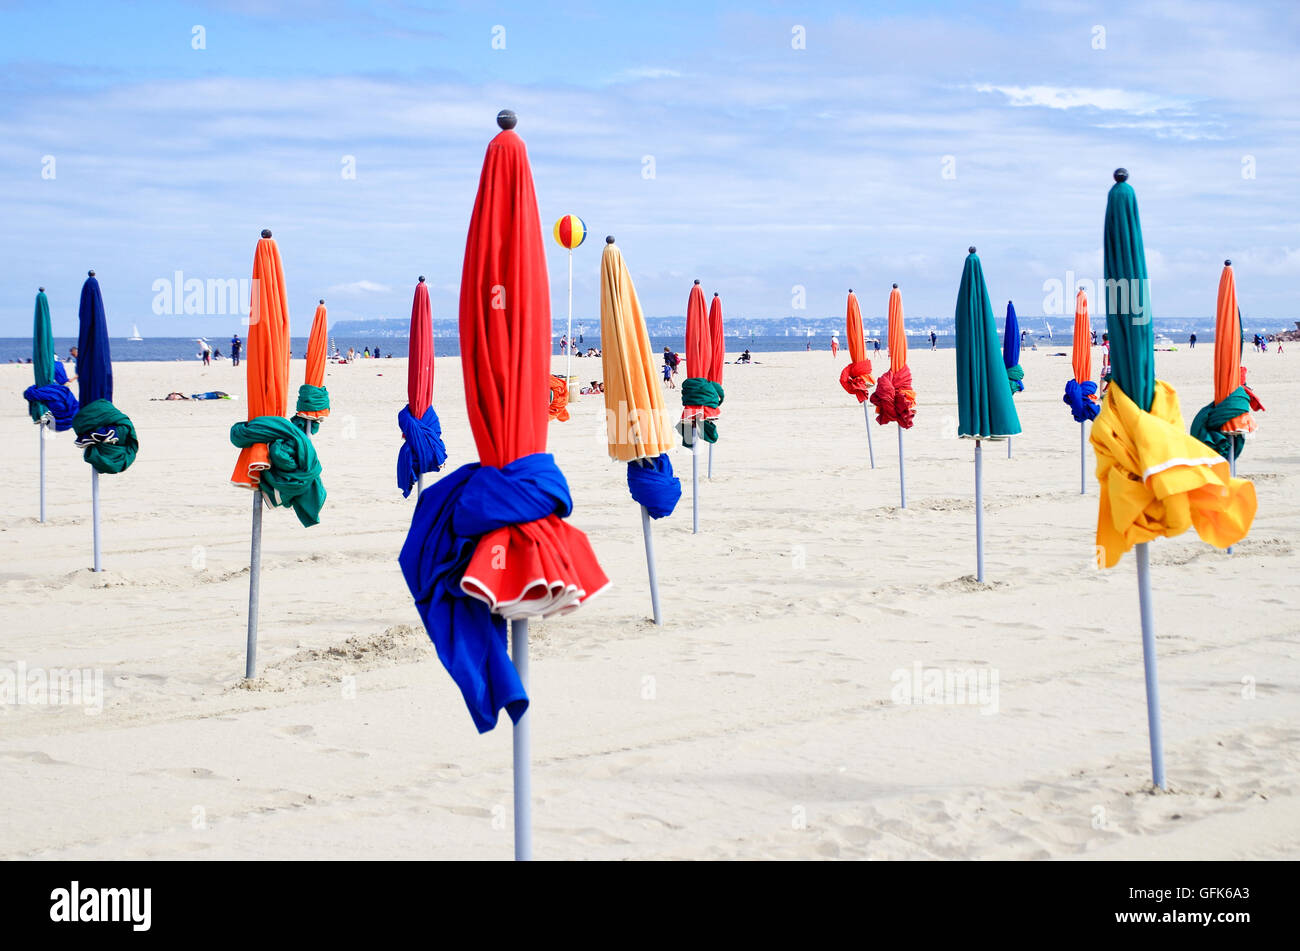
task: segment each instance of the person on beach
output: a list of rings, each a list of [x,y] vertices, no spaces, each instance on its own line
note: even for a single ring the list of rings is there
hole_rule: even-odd
[[[69,356],[66,369],[70,368],[67,383],[70,384],[78,379],[77,370],[78,349],[75,345],[69,348]]]
[[[201,359],[205,367],[211,365],[211,357],[212,351],[211,347],[204,338],[198,338],[197,341],[201,348]]]
[[[242,350],[242,341],[236,332],[231,339],[231,348],[232,366],[238,366],[240,362],[240,357]]]
[[[1189,348],[1194,350],[1197,341],[1197,337],[1196,333],[1192,332],[1189,337]]]
[[[879,338],[875,338],[873,342],[874,346],[874,352],[877,356],[880,353],[881,347]]]
[[[931,346],[931,351],[937,350],[937,334],[932,330],[929,335]]]
[[[831,352],[833,358],[837,357],[839,346],[838,337],[836,334],[832,334],[831,339]]]
[[[1091,345],[1095,347],[1097,344],[1097,333],[1094,329],[1091,332]]]
[[[676,353],[672,351],[666,346],[663,353],[664,368],[663,366],[664,379],[670,388],[676,388],[673,379],[677,371],[680,360]]]

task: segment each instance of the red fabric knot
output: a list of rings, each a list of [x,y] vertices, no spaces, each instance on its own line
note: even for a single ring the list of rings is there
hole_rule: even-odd
[[[859,403],[865,402],[868,398],[871,385],[875,382],[871,376],[872,368],[870,360],[864,360],[850,363],[840,373],[840,384],[845,391],[856,397]]]
[[[896,421],[903,429],[912,428],[915,413],[916,398],[910,368],[905,365],[894,371],[888,371],[882,374],[870,399],[877,411],[877,421],[881,426]]]

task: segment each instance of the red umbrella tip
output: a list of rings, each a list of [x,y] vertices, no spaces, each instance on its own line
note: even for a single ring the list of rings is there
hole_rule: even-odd
[[[324,299],[320,299],[319,302],[320,305],[324,305],[325,304],[325,300]]]
[[[517,124],[517,115],[512,110],[506,109],[502,109],[498,114],[496,118],[497,123],[502,130],[512,130]]]
[[[1117,168],[1113,174],[1114,180],[1118,183],[1124,183],[1127,179],[1129,174],[1126,168]]]
[[[1231,266],[1232,263],[1230,259],[1226,259],[1224,262],[1224,266],[1227,267]]]
[[[419,283],[424,283],[426,279],[424,275],[420,275],[418,279]]]
[[[261,238],[268,239],[272,237],[272,232],[268,229],[263,229],[261,232]]]
[[[715,291],[714,295],[715,299],[717,297],[719,297],[719,293]]]
[[[976,247],[972,245],[968,249],[968,253],[972,254],[976,253]]]
[[[614,236],[608,235],[605,240],[607,244],[614,244],[615,240]]]
[[[848,291],[849,295],[853,293],[853,289],[849,287]]]
[[[893,283],[892,286],[893,289],[897,289],[898,288],[898,284],[897,283]]]
[[[699,279],[695,279],[694,281],[694,285],[698,285],[701,283]]]

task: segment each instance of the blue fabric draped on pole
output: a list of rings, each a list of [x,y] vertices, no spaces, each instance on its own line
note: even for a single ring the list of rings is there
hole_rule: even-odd
[[[629,490],[634,500],[645,507],[651,518],[658,519],[671,515],[682,495],[681,481],[674,474],[668,454],[664,453],[653,459],[633,460],[627,464],[627,478]]]
[[[398,413],[399,427],[404,437],[397,463],[397,484],[402,490],[404,497],[408,497],[420,474],[437,471],[444,465],[448,454],[441,436],[440,421],[434,409],[430,406],[418,421],[411,413],[408,406],[404,406]]]
[[[1074,379],[1067,381],[1063,401],[1069,406],[1075,421],[1080,423],[1094,420],[1100,412],[1100,404],[1087,398],[1096,395],[1099,386],[1093,381],[1087,381],[1082,384]]]
[[[61,432],[71,428],[73,419],[79,410],[79,404],[71,389],[66,385],[67,375],[63,363],[54,361],[54,382],[48,384],[28,386],[24,392],[25,399],[31,403],[43,403],[53,419],[55,430]]]
[[[440,479],[421,493],[398,561],[421,618],[443,664],[460,689],[479,733],[495,728],[501,708],[516,722],[528,708],[528,697],[508,653],[506,620],[491,613],[486,603],[463,592],[461,581],[481,535],[502,527],[535,521],[553,513],[566,518],[572,510],[572,500],[565,478],[549,452],[524,456],[499,469],[470,462]]]

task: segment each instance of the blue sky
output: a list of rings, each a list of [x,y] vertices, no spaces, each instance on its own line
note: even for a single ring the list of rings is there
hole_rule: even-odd
[[[27,335],[36,286],[48,287],[57,334],[75,332],[78,288],[89,266],[98,269],[114,334],[220,335],[236,328],[237,317],[155,315],[155,280],[248,278],[259,229],[273,228],[284,256],[294,332],[306,333],[317,297],[328,298],[331,319],[408,316],[416,276],[429,276],[435,319],[453,319],[465,231],[496,110],[513,107],[530,150],[545,228],[565,212],[583,216],[593,235],[575,254],[575,314],[590,321],[598,310],[598,260],[604,235],[616,234],[649,315],[682,314],[693,277],[722,294],[730,315],[764,317],[797,313],[794,287],[804,287],[809,317],[841,313],[849,286],[876,315],[897,280],[909,314],[951,316],[966,246],[978,244],[996,306],[1012,298],[1023,315],[1042,314],[1046,281],[1099,277],[1104,203],[1114,167],[1127,166],[1140,199],[1156,317],[1212,314],[1221,260],[1232,257],[1247,317],[1299,318],[1300,250],[1300,3],[1032,1],[1017,3],[420,3],[416,2],[0,3],[0,335]],[[565,313],[566,253],[550,245],[554,314]],[[193,49],[196,25],[207,48]]]

